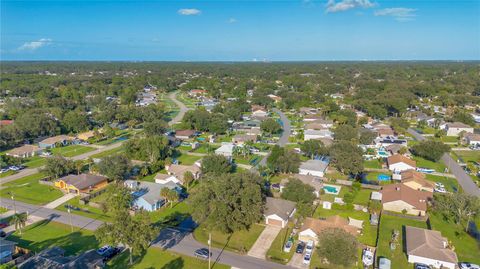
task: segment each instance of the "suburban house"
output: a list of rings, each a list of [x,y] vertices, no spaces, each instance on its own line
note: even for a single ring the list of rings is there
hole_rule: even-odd
[[[289,220],[294,214],[296,209],[295,207],[295,203],[287,200],[273,198],[268,196],[266,199],[266,205],[264,214],[265,218],[266,224],[283,228],[286,227]]]
[[[238,144],[236,145],[241,145],[245,143],[246,142],[251,142],[255,143],[257,140],[257,135],[240,134],[236,134],[232,139],[232,142]]]
[[[443,237],[439,231],[429,230],[421,228],[405,226],[406,251],[409,263],[420,263],[437,268],[447,268],[452,269],[457,268],[458,259],[456,253],[448,246],[448,239]]]
[[[299,174],[302,175],[311,175],[319,177],[323,177],[329,163],[327,160],[309,160],[301,163],[299,169]]]
[[[415,215],[420,216],[425,216],[427,208],[427,202],[432,199],[433,195],[431,192],[425,191],[420,191],[412,188],[400,183],[397,184],[387,185],[386,184],[380,192],[382,195],[382,200],[383,210],[398,212],[401,212],[405,210],[407,214]]]
[[[394,131],[392,128],[388,127],[389,128],[382,128],[376,129],[377,136],[383,138],[396,135],[395,134]]]
[[[280,193],[286,185],[290,179],[293,178],[300,180],[303,183],[312,186],[315,190],[314,192],[317,197],[319,197],[320,193],[323,188],[323,184],[320,178],[311,175],[293,174],[291,178],[286,178],[282,178],[280,185]]]
[[[6,155],[18,158],[25,158],[32,157],[41,153],[43,151],[38,146],[34,145],[23,145],[23,146],[15,148],[6,153]]]
[[[306,122],[312,122],[316,121],[323,120],[323,116],[322,116],[318,114],[308,114],[304,116],[303,121]]]
[[[333,121],[331,120],[320,119],[318,120],[310,121],[306,124],[304,129],[328,129],[333,127]]]
[[[179,181],[174,183],[179,183],[183,185],[184,181],[184,174],[187,172],[191,172],[194,178],[195,179],[199,179],[201,175],[201,171],[200,167],[194,164],[195,165],[187,165],[171,164],[167,166],[166,165],[166,170],[168,174],[168,175],[173,176]],[[155,181],[158,183],[163,183],[162,181],[157,182],[157,178],[156,176]],[[156,175],[158,176],[159,174]]]
[[[57,146],[55,145],[60,145],[64,146],[74,140],[74,137],[69,136],[65,135],[59,135],[57,136],[51,137],[43,140],[39,142],[39,147],[43,149],[55,148]]]
[[[173,189],[177,189],[178,186],[173,182],[169,182],[166,184],[160,184],[151,182],[130,180],[126,180],[124,184],[132,190],[132,195],[134,200],[132,206],[133,209],[143,209],[150,212],[155,211],[162,207],[165,203],[165,198],[160,195],[161,190],[164,188]]]
[[[402,155],[398,154],[391,156],[387,158],[387,161],[388,169],[394,172],[398,173],[407,170],[416,169],[416,162]]]
[[[16,255],[16,247],[17,243],[12,241],[6,240],[2,238],[0,238],[0,264],[3,264],[8,262],[12,260],[12,257],[15,253]]]
[[[195,134],[195,130],[179,130],[175,131],[175,138],[177,139],[184,140],[192,138]]]
[[[360,230],[357,227],[350,225],[348,220],[337,215],[331,216],[324,219],[319,219],[308,217],[305,219],[303,224],[299,231],[299,240],[305,242],[311,240],[318,244],[318,237],[323,230],[331,228],[337,228],[342,229],[351,234],[357,236]]]
[[[229,158],[233,156],[233,151],[235,147],[236,146],[232,143],[225,143],[221,145],[221,147],[215,150],[215,154],[224,156],[225,157]]]
[[[467,144],[469,144],[471,146],[480,146],[480,134],[468,133],[467,133],[464,138]]]
[[[418,172],[414,170],[406,170],[402,172],[401,173],[401,183],[415,190],[433,192],[435,186],[433,182],[427,180],[425,174]]]
[[[387,137],[379,138],[375,139],[375,142],[376,146],[381,147],[386,147],[394,145],[398,145],[404,147],[408,146],[407,145],[407,140],[405,139],[399,139],[393,136],[389,136]]]
[[[256,105],[252,105],[251,109],[252,113],[252,116],[256,117],[261,118],[267,117],[268,115],[267,109],[262,106]]]
[[[398,154],[398,153],[401,149],[405,147],[406,146],[404,146],[400,144],[394,144],[387,146],[385,149],[392,155]]]
[[[189,96],[193,97],[197,97],[206,95],[208,92],[207,90],[199,89],[193,89],[191,90],[190,90],[188,94],[189,94]]]
[[[300,113],[304,115],[311,114],[316,114],[318,113],[318,109],[317,108],[307,107],[301,107],[299,110]]]
[[[86,141],[91,138],[95,137],[95,133],[92,129],[92,131],[89,131],[81,133],[77,135],[77,139],[84,141]]]
[[[448,136],[460,136],[458,135],[462,132],[468,133],[472,133],[474,132],[474,128],[470,126],[460,122],[456,122],[452,123],[447,123],[445,127],[447,137]]]
[[[59,247],[54,247],[45,249],[36,255],[28,259],[19,265],[18,266],[19,269],[54,268],[52,269],[61,268],[72,268],[93,269],[104,268],[104,257],[98,254],[95,249],[92,249],[75,256],[65,256],[65,250]]]
[[[107,186],[108,182],[107,178],[103,176],[90,174],[81,174],[79,175],[71,174],[64,177],[57,179],[54,184],[57,187],[65,191],[65,192],[79,194],[83,193],[87,193],[103,188]]]
[[[170,182],[181,185],[182,183],[178,178],[173,175],[165,174],[161,173],[157,173],[154,178],[155,182],[155,183],[162,184],[167,184]]]
[[[271,94],[268,94],[267,96],[274,101],[275,101],[275,103],[281,102],[282,101],[282,97]]]
[[[332,138],[333,136],[333,134],[329,129],[315,130],[308,129],[304,131],[304,141],[313,140],[317,140],[323,138]]]

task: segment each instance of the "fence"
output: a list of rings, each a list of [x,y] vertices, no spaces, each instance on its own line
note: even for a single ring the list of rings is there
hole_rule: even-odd
[[[90,200],[102,194],[106,191],[106,187],[102,189],[97,191],[93,193],[88,194],[80,199],[79,200],[80,205],[84,205],[88,204],[93,207],[100,208],[101,208],[101,205],[98,203],[90,202]]]

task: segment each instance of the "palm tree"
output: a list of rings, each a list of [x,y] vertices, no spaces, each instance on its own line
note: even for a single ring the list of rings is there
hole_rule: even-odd
[[[85,164],[83,160],[77,160],[79,161],[75,161],[74,166],[75,164],[75,168],[77,172],[77,175],[79,175],[83,168]]]
[[[169,189],[164,187],[164,189],[163,187],[160,191],[160,196],[164,198],[165,200],[165,204],[168,203],[170,197],[169,196]]]
[[[22,230],[26,225],[27,218],[27,214],[23,213],[18,213],[13,216],[13,220],[15,227],[16,230],[18,230],[20,235],[22,234]]]
[[[174,189],[170,189],[172,190],[169,190],[167,195],[168,197],[169,202],[170,200],[170,205],[171,209],[173,207],[173,203],[178,200],[178,194]]]

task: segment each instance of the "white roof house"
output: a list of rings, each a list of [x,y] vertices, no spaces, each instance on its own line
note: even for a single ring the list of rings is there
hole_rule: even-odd
[[[308,161],[301,163],[300,167],[299,168],[299,174],[302,175],[311,175],[321,177],[323,177],[326,170],[328,166],[328,161],[320,160],[308,160]]]
[[[327,138],[331,138],[333,137],[333,133],[328,129],[316,130],[309,129],[304,131],[304,141],[312,140],[316,139]]]
[[[381,201],[382,199],[382,193],[374,191],[371,194],[371,198],[369,199],[374,200]]]
[[[474,132],[474,128],[470,126],[460,122],[456,122],[452,123],[447,123],[446,126],[446,130],[447,136],[458,136],[461,132],[472,133]]]
[[[220,155],[227,157],[232,157],[233,155],[233,151],[235,147],[236,146],[232,143],[224,143],[226,144],[221,144],[223,145],[219,148],[215,150],[215,154]]]

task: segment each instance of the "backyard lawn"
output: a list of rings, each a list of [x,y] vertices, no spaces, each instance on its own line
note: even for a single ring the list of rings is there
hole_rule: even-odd
[[[293,229],[289,227],[287,228],[283,228],[272,243],[272,244],[266,255],[268,259],[279,263],[286,264],[292,257],[295,252],[296,244],[294,243],[290,252],[284,252],[283,250],[284,246],[287,241],[290,234],[292,230]]]
[[[353,201],[353,204],[357,204],[367,206],[369,203],[371,194],[373,190],[369,189],[360,189]]]
[[[404,243],[403,238],[405,237],[404,232],[405,226],[411,226],[423,228],[427,228],[427,224],[425,222],[398,217],[391,216],[384,214],[381,216],[380,225],[378,239],[377,251],[376,255],[377,259],[381,257],[385,257],[391,260],[392,265],[395,265],[395,268],[413,268],[413,265],[408,263],[406,254],[403,250]],[[391,251],[390,247],[390,243],[393,230],[398,230],[400,233],[398,243],[396,246],[395,250]]]
[[[179,164],[186,165],[191,165],[195,163],[198,160],[202,158],[202,156],[197,156],[185,154],[184,153],[180,155],[182,156],[176,158],[179,162]]]
[[[56,246],[63,248],[66,252],[66,255],[75,255],[88,250],[97,248],[98,244],[92,232],[87,230],[81,230],[75,227],[72,234],[70,226],[55,222],[46,220],[44,220],[26,227],[20,236],[17,231],[6,239],[17,242],[20,247],[26,248],[37,252],[49,247]]]
[[[414,156],[413,159],[414,160],[416,161],[416,166],[420,168],[425,168],[434,169],[435,171],[443,173],[445,170],[446,166],[441,161],[435,162],[433,162],[417,156]]]
[[[253,245],[265,227],[264,225],[255,224],[251,226],[250,230],[237,231],[230,235],[222,233],[218,231],[212,231],[212,246],[220,248],[224,247],[228,250],[241,253],[247,253],[248,251]],[[195,239],[202,243],[207,244],[209,233],[201,224],[194,232]]]
[[[129,259],[128,252],[125,252],[112,260],[107,264],[107,268],[115,269],[117,268],[154,269],[179,269],[183,268],[208,269],[208,261],[182,255],[172,252],[164,251],[158,248],[150,247],[146,252],[144,256],[135,260],[133,265],[128,265]],[[212,269],[226,269],[231,267],[224,265],[212,262]]]
[[[380,169],[382,168],[382,165],[380,159],[373,159],[371,160],[365,160],[364,162],[364,166],[365,168]]]
[[[15,200],[21,201],[27,203],[39,205],[47,204],[47,203],[59,198],[62,196],[62,192],[52,186],[44,185],[40,184],[38,180],[43,178],[45,174],[39,173],[31,175],[4,184],[3,186],[4,188],[0,190],[0,197],[7,198],[11,198],[10,192],[14,193]]]
[[[331,216],[338,215],[348,220],[348,217],[363,221],[363,229],[361,234],[356,238],[362,243],[371,246],[375,246],[377,237],[377,227],[370,225],[369,218],[369,213],[367,213],[360,211],[353,210],[349,210],[344,207],[341,209],[330,209],[332,210],[323,209],[320,205],[315,212],[313,216],[314,218],[327,217]]]
[[[52,154],[59,154],[65,157],[71,157],[86,153],[95,150],[95,148],[86,146],[78,145],[68,145],[70,146],[58,147],[51,149]]]

